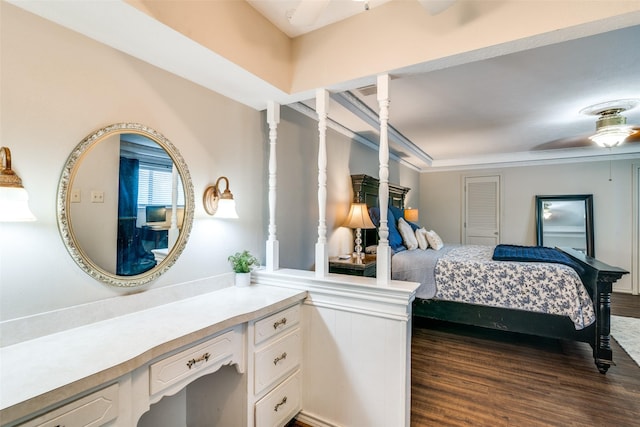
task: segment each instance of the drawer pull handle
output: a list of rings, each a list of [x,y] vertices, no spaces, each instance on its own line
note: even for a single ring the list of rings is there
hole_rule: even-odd
[[[188,368],[190,369],[197,363],[203,361],[208,361],[211,355],[207,352],[208,353],[204,353],[203,355],[196,359],[195,358],[188,361],[187,364]]]
[[[277,365],[278,363],[279,362],[286,359],[287,355],[286,351],[285,353],[284,351],[281,356],[276,357],[273,361],[274,365]]]
[[[287,318],[285,317],[280,320],[275,322],[274,321],[273,328],[276,329],[281,325],[285,326],[287,322]]]
[[[282,405],[286,404],[287,400],[287,399],[286,395],[281,401],[281,402],[276,404],[274,408],[274,412],[277,412]]]

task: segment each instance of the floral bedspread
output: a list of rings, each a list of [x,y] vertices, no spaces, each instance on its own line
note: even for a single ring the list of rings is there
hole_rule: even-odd
[[[438,260],[435,270],[436,293],[434,299],[454,301],[567,316],[572,320],[577,331],[595,322],[595,312],[590,298],[577,273],[569,266],[558,264],[527,262],[493,261],[492,257],[494,246],[475,246],[471,245],[454,248]]]

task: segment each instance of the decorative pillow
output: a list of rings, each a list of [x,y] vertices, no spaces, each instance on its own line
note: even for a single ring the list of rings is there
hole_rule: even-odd
[[[414,232],[421,228],[421,226],[419,224],[405,220],[411,227],[412,228]]]
[[[431,247],[435,250],[439,250],[444,246],[442,240],[438,234],[435,231],[431,230],[426,232],[430,248]]]
[[[404,210],[396,207],[392,205],[389,205],[389,209],[393,214],[393,215],[397,222],[400,218],[404,218]]]
[[[404,244],[408,250],[413,250],[418,248],[418,242],[414,232],[410,225],[402,218],[398,218],[398,229],[403,239]]]
[[[391,210],[388,208],[387,219],[388,223],[387,224],[389,230],[389,234],[388,238],[390,247],[396,252],[401,252],[407,248],[403,245],[403,241],[402,237],[399,232],[396,225],[396,220]],[[379,208],[377,207],[371,207],[369,211],[370,216],[376,228],[379,228],[380,219]]]
[[[380,227],[379,226],[380,217],[379,208],[377,207],[370,207],[368,211],[371,219],[376,228]]]
[[[427,238],[427,230],[424,228],[420,228],[415,231],[415,233],[416,239],[418,243],[418,247],[422,250],[426,250],[429,246],[429,244]]]

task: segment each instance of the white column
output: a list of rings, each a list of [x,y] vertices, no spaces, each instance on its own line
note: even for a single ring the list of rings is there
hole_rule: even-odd
[[[269,161],[268,195],[269,211],[268,239],[266,243],[266,267],[267,271],[274,271],[279,269],[279,243],[276,237],[276,179],[277,165],[276,152],[277,126],[280,120],[280,105],[270,100],[267,105],[267,120],[269,127],[269,141],[270,146]]]
[[[326,206],[327,192],[326,188],[327,176],[327,159],[326,140],[327,118],[329,102],[329,93],[324,89],[318,89],[316,92],[316,109],[318,116],[319,144],[318,149],[318,204],[319,214],[318,237],[315,254],[315,273],[316,277],[323,277],[327,275],[328,271],[328,252],[326,236],[327,229],[326,224]]]
[[[389,169],[388,123],[389,117],[389,82],[390,80],[388,75],[379,75],[377,81],[377,99],[379,104],[380,130],[379,159],[379,199],[380,213],[379,242],[377,250],[377,282],[380,284],[387,284],[391,278],[391,250],[388,239],[389,232],[388,223],[388,219]]]

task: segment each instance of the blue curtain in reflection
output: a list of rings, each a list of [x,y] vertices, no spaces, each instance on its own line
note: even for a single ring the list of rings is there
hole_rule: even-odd
[[[127,276],[140,274],[154,267],[156,263],[153,254],[144,249],[141,239],[141,230],[136,227],[138,208],[138,194],[139,160],[120,157],[119,182],[117,254],[116,274]]]

